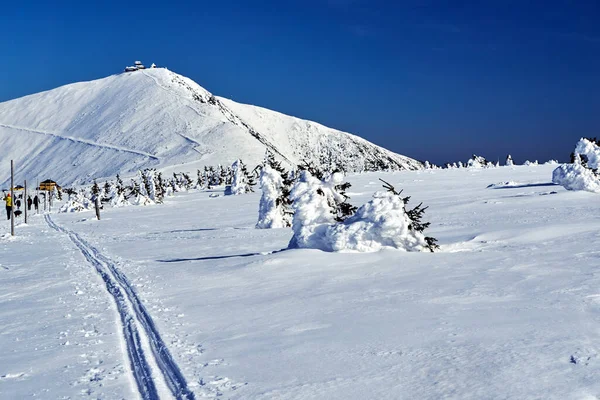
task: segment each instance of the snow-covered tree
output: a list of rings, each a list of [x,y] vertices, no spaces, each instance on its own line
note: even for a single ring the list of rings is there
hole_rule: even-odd
[[[332,193],[327,193],[329,188],[325,188],[322,181],[316,177],[312,175],[308,168],[300,171],[299,179],[291,190],[291,198],[293,202],[294,215],[292,224],[293,236],[288,246],[290,248],[314,248],[329,251],[330,246],[327,240],[327,230],[329,226],[336,223],[334,210],[333,206],[329,200],[333,195]]]
[[[231,194],[236,195],[253,192],[253,187],[255,184],[254,178],[247,170],[246,165],[242,161],[238,159],[232,165],[232,169],[233,177],[231,187]]]
[[[160,200],[161,204],[163,202],[164,198],[167,194],[166,184],[163,178],[162,173],[163,172],[159,172],[155,174],[156,181],[155,179],[156,192],[157,196]]]
[[[293,214],[292,201],[290,198],[291,185],[293,184],[293,174],[289,173],[282,167],[281,162],[277,161],[272,153],[267,148],[259,181],[262,192],[259,208],[259,218],[255,228],[264,229],[286,227],[291,226]]]
[[[198,169],[197,172],[196,187],[195,185],[196,189],[200,190],[205,188],[205,183],[206,181],[204,175],[200,169]]]
[[[597,143],[586,138],[582,138],[577,144],[573,156],[573,164],[562,164],[553,171],[553,183],[564,186],[567,190],[583,190],[598,193],[600,193],[600,175],[599,171],[600,163],[600,147]]]
[[[290,221],[286,220],[286,216],[284,206],[281,202],[281,195],[283,183],[283,179],[278,171],[272,168],[267,164],[262,167],[260,181],[260,186],[262,193],[259,205],[259,217],[255,228],[262,229],[281,228],[290,226]]]
[[[495,165],[483,157],[482,156],[478,156],[474,154],[471,159],[467,162],[467,166],[471,168],[482,168],[491,167]]]
[[[70,195],[69,194],[69,199],[65,204],[64,203],[58,211],[62,213],[74,212],[78,212],[90,210],[94,209],[94,202],[85,194],[87,193],[83,190]]]
[[[148,199],[155,203],[161,203],[162,199],[156,187],[156,169],[147,169],[142,172],[143,183]]]
[[[510,154],[507,155],[507,156],[505,165],[508,166],[514,166],[514,163],[512,158]]]

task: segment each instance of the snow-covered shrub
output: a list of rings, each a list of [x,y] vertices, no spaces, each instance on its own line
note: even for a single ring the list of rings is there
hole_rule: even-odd
[[[408,251],[421,251],[429,249],[424,235],[411,227],[412,222],[406,213],[405,204],[402,198],[390,192],[379,191],[373,195],[373,199],[360,207],[354,215],[343,222],[330,226],[327,230],[327,238],[333,251],[353,250],[363,252],[377,251],[385,247],[390,247]]]
[[[58,210],[62,213],[73,212],[78,212],[91,210],[95,207],[94,203],[91,199],[86,196],[85,192],[82,191],[70,196],[69,200]]]
[[[595,143],[583,137],[576,146],[574,153],[573,164],[563,164],[554,170],[552,180],[555,184],[559,184],[569,190],[583,190],[593,192],[600,193],[600,175],[598,172],[598,168],[600,160],[600,147]]]
[[[351,216],[342,221],[337,221],[331,198],[336,196],[335,187],[339,178],[333,178],[330,182],[320,180],[312,176],[309,171],[304,170],[292,191],[293,206],[295,211],[292,228],[294,234],[289,244],[289,248],[313,248],[328,251],[358,251],[362,252],[375,251],[385,247],[390,247],[408,251],[434,251],[437,247],[435,238],[427,237],[422,233],[430,224],[421,222],[425,208],[420,204],[407,212],[405,206],[410,199],[401,197],[391,185],[387,185],[388,192],[377,192],[372,200],[362,206]]]
[[[111,196],[110,202],[109,202],[112,207],[122,207],[127,206],[132,204],[125,198],[125,197],[123,193],[115,193],[115,194],[112,198]]]
[[[487,160],[483,157],[481,156],[473,155],[471,159],[468,160],[467,165],[468,167],[473,168],[482,168],[493,167],[494,165],[495,164]]]
[[[526,166],[536,166],[538,165],[538,161],[536,160],[532,162],[528,160],[526,160],[524,164]]]

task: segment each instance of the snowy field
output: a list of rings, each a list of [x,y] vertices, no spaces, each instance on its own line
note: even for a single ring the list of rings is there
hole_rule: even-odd
[[[216,198],[208,196],[222,191],[190,192],[166,199],[163,205],[104,210],[101,222],[90,212],[32,216],[29,226],[18,225],[16,238],[8,236],[8,223],[0,228],[0,398],[100,399],[173,398],[173,393],[190,398],[265,399],[600,399],[600,196],[586,192],[570,192],[551,183],[553,166],[535,166],[361,174],[351,177],[350,201],[360,206],[380,187],[380,177],[405,190],[413,206],[422,201],[429,206],[424,219],[433,222],[427,234],[437,238],[442,249],[436,253],[407,253],[391,249],[373,253],[328,253],[315,250],[277,251],[286,247],[291,235],[291,229],[255,230],[260,193]]]

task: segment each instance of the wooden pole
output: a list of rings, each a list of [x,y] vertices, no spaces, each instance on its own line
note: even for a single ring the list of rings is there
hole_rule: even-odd
[[[11,208],[10,212],[11,226],[11,235],[13,236],[15,235],[14,222],[14,207],[15,203],[14,196],[14,163],[12,159],[11,161],[11,186],[10,190],[11,200]]]
[[[95,213],[96,211],[97,220],[100,220],[100,204],[99,195],[96,195],[95,200]]]
[[[28,222],[28,212],[27,193],[27,182],[28,181],[24,180],[24,196],[23,200],[24,208],[24,221],[26,225]]]

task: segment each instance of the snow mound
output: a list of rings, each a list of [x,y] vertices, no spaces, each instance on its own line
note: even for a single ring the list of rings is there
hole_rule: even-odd
[[[374,194],[372,199],[358,209],[354,216],[341,223],[328,227],[326,234],[332,251],[348,251],[371,252],[380,250],[387,247],[408,251],[428,251],[424,235],[411,229],[411,221],[406,214],[405,205],[401,197],[389,192],[379,191]]]
[[[513,181],[508,181],[504,182],[494,183],[487,186],[487,188],[508,188],[517,186],[521,185],[520,183]]]

